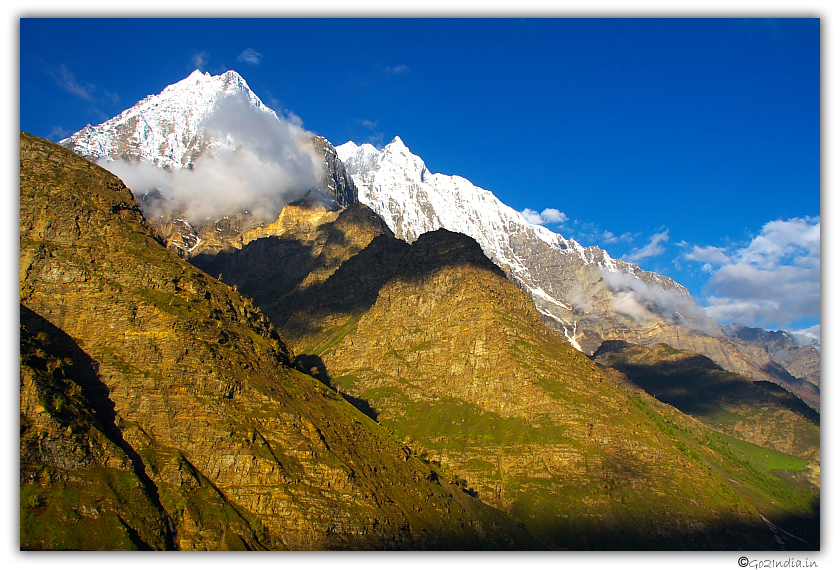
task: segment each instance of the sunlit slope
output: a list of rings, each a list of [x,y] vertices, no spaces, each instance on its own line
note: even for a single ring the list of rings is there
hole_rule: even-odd
[[[531,548],[541,545],[505,515],[448,483],[435,467],[412,456],[411,451],[321,382],[292,368],[294,358],[261,312],[242,295],[167,251],[142,216],[129,190],[114,176],[56,145],[21,133],[20,228],[21,373],[21,547],[56,549],[140,549]]]
[[[771,504],[784,494],[738,458],[729,445],[705,426],[648,396],[619,375],[603,369],[544,328],[532,303],[484,256],[475,241],[443,229],[422,235],[412,246],[383,234],[346,262],[323,283],[311,288],[282,326],[303,361],[322,379],[408,444],[415,453],[440,463],[454,481],[487,502],[505,511],[557,548],[774,548],[775,542],[755,505]],[[812,495],[798,495],[773,514],[810,513]]]

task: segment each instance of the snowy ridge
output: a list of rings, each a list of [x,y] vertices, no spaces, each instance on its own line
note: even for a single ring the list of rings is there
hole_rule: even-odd
[[[573,240],[568,240],[544,227],[528,223],[521,213],[504,204],[489,191],[476,186],[464,177],[430,173],[421,158],[411,153],[400,138],[396,138],[381,151],[369,144],[358,146],[352,141],[336,147],[337,153],[360,190],[359,199],[382,216],[397,236],[411,243],[423,233],[442,228],[472,236],[494,260],[515,267],[523,266],[523,262],[510,245],[512,235],[523,234],[539,239],[552,247],[573,252],[587,263],[594,263],[611,270],[616,269],[616,262],[601,248],[585,248]]]
[[[160,94],[149,96],[116,117],[97,126],[88,125],[82,130],[59,143],[92,160],[111,157],[128,153],[168,170],[177,170],[190,165],[205,148],[212,147],[219,148],[224,146],[224,141],[206,140],[200,125],[222,96],[239,93],[245,96],[253,106],[276,118],[276,114],[270,109],[252,92],[243,78],[233,70],[214,77],[196,70],[186,78],[165,88]]]
[[[572,308],[551,291],[547,291],[532,271],[535,261],[533,255],[537,241],[565,257],[574,257],[584,264],[599,267],[611,272],[635,272],[630,264],[612,259],[607,252],[597,247],[585,247],[542,226],[529,224],[521,213],[504,204],[489,191],[476,186],[463,177],[431,173],[421,158],[411,153],[400,138],[396,138],[380,151],[369,144],[357,145],[351,141],[336,147],[338,155],[353,178],[359,192],[359,200],[380,215],[399,238],[412,242],[423,233],[443,228],[470,236],[480,244],[485,254],[528,290],[540,311],[573,326]]]

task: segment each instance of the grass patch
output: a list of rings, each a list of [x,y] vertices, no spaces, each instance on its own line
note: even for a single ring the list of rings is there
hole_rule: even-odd
[[[729,435],[721,433],[717,436],[726,443],[732,450],[736,457],[763,473],[771,473],[778,470],[795,472],[804,471],[807,467],[807,460],[750,443]]]

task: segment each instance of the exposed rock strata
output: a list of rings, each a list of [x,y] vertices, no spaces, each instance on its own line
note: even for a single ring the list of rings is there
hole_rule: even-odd
[[[20,294],[22,309],[22,353],[21,380],[21,547],[32,548],[336,549],[341,548],[528,548],[539,544],[506,516],[449,484],[435,467],[425,463],[320,381],[291,368],[294,356],[251,302],[165,249],[161,239],[145,221],[129,190],[110,174],[51,143],[21,133]],[[84,538],[63,530],[74,524],[103,531]],[[35,529],[60,529],[46,537]]]

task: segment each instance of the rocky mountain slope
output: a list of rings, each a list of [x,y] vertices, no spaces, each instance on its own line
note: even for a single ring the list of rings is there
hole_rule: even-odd
[[[774,360],[782,364],[794,377],[805,381],[819,388],[820,384],[820,361],[819,343],[802,345],[790,334],[784,331],[774,331],[731,324],[723,328],[724,332],[731,338],[737,338],[751,345],[763,350]]]
[[[615,549],[658,548],[773,548],[761,515],[808,536],[812,548],[819,535],[813,508],[820,491],[806,479],[791,493],[785,478],[806,470],[806,461],[791,457],[783,472],[752,469],[750,461],[770,450],[727,438],[648,396],[620,374],[598,366],[545,328],[528,296],[510,282],[473,239],[443,229],[422,234],[412,245],[395,238],[380,219],[364,205],[355,205],[297,239],[294,233],[256,240],[240,250],[204,260],[228,282],[260,305],[294,347],[300,364],[402,440],[418,455],[439,464],[469,493],[510,515],[552,547]]]
[[[368,144],[358,146],[351,142],[336,147],[338,154],[356,183],[360,200],[380,215],[399,238],[411,243],[425,232],[443,228],[469,235],[478,241],[486,255],[505,270],[511,280],[528,292],[545,323],[578,349],[590,355],[605,340],[619,340],[650,346],[660,343],[704,354],[726,369],[756,379],[777,383],[796,393],[818,410],[818,394],[805,378],[795,376],[773,355],[735,337],[731,338],[697,306],[686,289],[667,277],[645,271],[634,265],[611,258],[607,252],[595,246],[585,248],[543,227],[529,224],[520,213],[500,202],[491,192],[475,186],[463,177],[430,173],[421,158],[411,153],[399,136],[380,151]]]
[[[593,356],[595,361],[620,371],[633,383],[660,400],[720,431],[747,441],[785,453],[808,459],[817,457],[820,443],[819,415],[791,393],[770,382],[754,382],[742,376],[725,371],[706,357],[689,351],[676,350],[665,344],[648,347],[630,345],[622,341],[606,341]]]
[[[819,389],[812,383],[820,354],[810,354],[806,365],[780,360],[763,349],[726,334],[698,308],[686,290],[669,278],[613,258],[596,246],[586,248],[542,227],[528,224],[521,214],[501,203],[491,192],[478,188],[462,177],[430,173],[421,159],[411,153],[399,137],[380,151],[369,145],[347,143],[336,148],[323,138],[313,137],[268,109],[234,70],[217,76],[195,72],[185,79],[144,100],[122,114],[96,127],[89,126],[60,143],[89,159],[153,164],[168,172],[199,171],[211,156],[250,146],[274,156],[283,155],[275,136],[265,140],[265,130],[284,141],[282,148],[303,152],[300,161],[315,160],[319,175],[280,199],[273,195],[270,220],[242,205],[208,217],[191,213],[187,205],[171,198],[164,182],[158,187],[132,187],[145,213],[172,249],[185,257],[236,249],[258,236],[271,235],[282,204],[301,199],[324,203],[328,210],[343,208],[359,199],[382,217],[397,237],[411,243],[421,234],[441,227],[476,238],[486,254],[505,271],[509,278],[528,292],[545,323],[574,346],[590,355],[605,340],[615,339],[650,346],[664,342],[674,347],[703,353],[725,369],[756,379],[779,383],[819,410]],[[229,100],[238,101],[253,112],[229,109]],[[200,189],[212,201],[211,188]],[[239,123],[251,125],[247,131]]]
[[[411,450],[321,382],[295,369],[295,356],[252,302],[169,251],[143,216],[130,191],[114,176],[61,147],[21,133],[20,222],[21,383],[20,490],[21,547],[25,549],[166,549],[534,548],[543,544],[505,515],[453,485],[441,469],[414,456]]]

